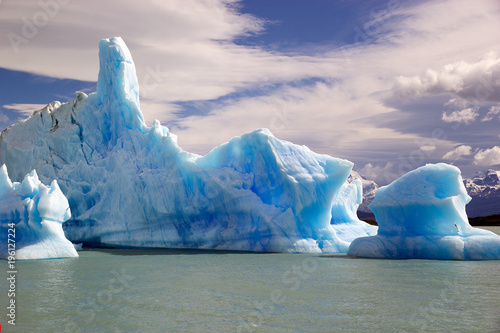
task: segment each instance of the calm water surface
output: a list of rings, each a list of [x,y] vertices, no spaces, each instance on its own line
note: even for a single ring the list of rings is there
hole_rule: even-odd
[[[500,332],[500,261],[467,261],[396,260],[353,259],[343,255],[263,254],[224,252],[157,250],[121,250],[93,249],[80,252],[79,259],[45,260],[17,262],[16,299],[16,327],[7,324],[8,286],[5,278],[1,280],[0,291],[2,332]],[[2,260],[0,266],[3,276],[7,277],[7,262]]]

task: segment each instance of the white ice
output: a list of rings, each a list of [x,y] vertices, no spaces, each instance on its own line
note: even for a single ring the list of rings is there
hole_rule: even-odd
[[[6,259],[39,259],[58,258],[79,257],[72,243],[66,239],[61,225],[71,217],[68,201],[59,188],[57,181],[53,181],[50,186],[46,186],[40,182],[35,170],[26,175],[21,183],[17,182],[12,183],[8,175],[5,164],[0,169],[0,217],[2,241],[0,245],[0,257]]]

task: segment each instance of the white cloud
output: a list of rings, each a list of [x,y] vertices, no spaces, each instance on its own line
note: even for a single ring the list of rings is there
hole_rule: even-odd
[[[477,108],[469,108],[458,111],[454,111],[449,114],[448,114],[444,111],[442,115],[442,120],[445,122],[455,122],[459,123],[468,124],[476,120],[476,119],[479,115],[478,110]]]
[[[462,145],[455,148],[455,149],[444,154],[442,158],[448,160],[455,160],[463,156],[467,156],[472,154],[471,153],[472,147],[467,145]]]
[[[426,153],[431,153],[435,151],[436,150],[436,146],[435,145],[425,144],[427,145],[423,145],[419,147],[420,150]]]
[[[491,106],[487,114],[485,116],[481,121],[484,122],[493,120],[496,116],[500,114],[500,106]],[[499,115],[499,119],[500,119],[500,117]]]
[[[21,116],[26,117],[31,116],[32,113],[45,107],[47,105],[45,104],[28,104],[15,103],[11,104],[1,106],[3,107],[3,108],[15,111],[21,114]]]
[[[409,77],[405,76],[399,76],[393,88],[393,92],[398,96],[402,98],[412,97],[424,94],[430,94],[451,93],[463,99],[477,103],[485,101],[500,101],[500,56],[495,52],[489,52],[478,60],[474,62],[461,61],[448,64],[439,70],[427,69],[422,75]]]
[[[391,162],[389,162],[384,165],[374,165],[371,163],[366,164],[365,166],[358,171],[358,173],[371,180],[374,180],[379,186],[387,184],[398,178],[401,174],[397,169],[397,165]]]
[[[174,104],[163,102],[156,100],[142,99],[140,102],[141,110],[145,116],[145,121],[148,126],[152,126],[155,119],[161,119],[165,126],[170,127],[170,123],[176,121],[178,117],[178,113],[180,112],[181,108]]]
[[[500,163],[500,146],[495,146],[489,149],[480,150],[475,154],[474,159],[474,164],[480,166],[490,166],[499,165]]]

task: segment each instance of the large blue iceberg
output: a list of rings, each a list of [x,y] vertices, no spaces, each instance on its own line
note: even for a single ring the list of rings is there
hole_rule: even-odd
[[[151,128],[146,126],[139,104],[139,89],[132,57],[123,41],[119,38],[101,40],[99,47],[100,68],[96,94],[77,93],[77,100],[64,104],[53,102],[24,121],[9,128],[0,136],[0,161],[8,166],[12,179],[18,179],[29,170],[35,169],[42,180],[57,179],[62,191],[68,198],[73,217],[64,224],[64,231],[71,241],[92,246],[182,248],[256,251],[263,252],[346,252],[353,238],[374,234],[377,230],[356,219],[355,210],[360,202],[360,186],[345,184],[353,165],[348,161],[314,153],[307,148],[276,139],[268,130],[262,129],[234,138],[203,157],[183,151],[176,143],[176,136],[156,120]],[[357,227],[347,232],[348,223]]]
[[[389,185],[379,189],[370,207],[374,213],[379,224],[378,235],[358,238],[351,243],[348,252],[350,256],[381,258],[455,259],[462,260],[500,259],[500,236],[486,230],[471,227],[466,216],[465,206],[471,199],[467,194],[459,169],[451,165],[440,163],[435,165],[430,164],[412,171]]]
[[[39,259],[58,258],[79,257],[72,243],[66,239],[61,225],[71,217],[68,201],[59,188],[57,181],[53,181],[50,186],[46,186],[40,182],[35,170],[26,175],[21,183],[17,182],[12,183],[8,175],[5,164],[0,169],[0,232],[2,240],[0,244],[0,258],[7,259]]]

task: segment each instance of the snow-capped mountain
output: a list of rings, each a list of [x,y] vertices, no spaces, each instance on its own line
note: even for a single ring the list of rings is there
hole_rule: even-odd
[[[487,216],[495,214],[500,214],[500,171],[496,171],[488,168],[488,170],[477,172],[473,178],[463,180],[468,193],[472,198],[471,202],[466,206],[468,217]]]
[[[378,189],[378,185],[372,180],[367,179],[356,171],[352,170],[350,175],[348,178],[347,182],[351,182],[356,179],[360,179],[362,183],[363,191],[363,203],[359,206],[358,211],[368,213],[372,213],[368,206],[373,200]]]
[[[471,179],[464,179],[464,183],[467,189],[470,196],[481,197],[489,197],[492,195],[500,195],[500,171],[496,171],[489,168],[488,170],[477,172],[475,176]]]

